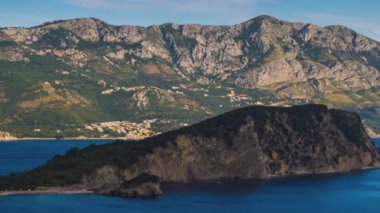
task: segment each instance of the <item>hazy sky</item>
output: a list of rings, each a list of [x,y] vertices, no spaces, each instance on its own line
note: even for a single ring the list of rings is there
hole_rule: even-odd
[[[0,26],[20,26],[29,27],[53,20],[86,17],[93,17],[101,19],[111,24],[119,25],[125,24],[145,26],[167,22],[184,23],[194,23],[219,25],[240,23],[254,17],[264,14],[274,16],[283,20],[308,22],[323,26],[339,24],[347,26],[369,37],[380,40],[380,0],[0,0],[1,4],[0,11]]]

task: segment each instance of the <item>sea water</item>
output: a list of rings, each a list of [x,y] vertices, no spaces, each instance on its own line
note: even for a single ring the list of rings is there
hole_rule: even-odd
[[[242,183],[188,184],[175,184],[163,186],[164,195],[156,199],[129,199],[91,195],[36,195],[0,197],[0,212],[140,212],[262,212],[289,212],[293,213],[304,212],[310,213],[339,212],[349,213],[353,212],[370,213],[380,212],[380,169],[369,170],[340,174],[321,175],[285,178],[279,178],[260,183]],[[61,154],[73,147],[84,147],[93,143],[102,144],[110,142],[98,140],[76,141],[31,141],[11,143],[0,143],[0,174],[7,174],[14,171],[24,171],[40,165],[50,158],[57,154]],[[380,146],[380,140],[373,140]]]

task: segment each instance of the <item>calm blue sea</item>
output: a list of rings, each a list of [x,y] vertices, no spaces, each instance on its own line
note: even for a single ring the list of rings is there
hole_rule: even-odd
[[[240,183],[167,185],[162,187],[165,193],[161,198],[151,200],[137,199],[128,199],[90,195],[41,195],[0,197],[0,212],[115,212],[182,212],[289,212],[293,213],[304,212],[310,213],[339,212],[349,213],[353,212],[368,213],[375,213],[380,212],[380,170],[370,170],[343,174],[313,176],[290,178],[281,178],[258,184],[248,183]],[[84,147],[93,143],[102,144],[110,141],[92,141],[33,141],[13,143],[0,143],[0,174],[7,174],[13,171],[24,171],[41,164],[56,154],[63,153],[73,147]],[[380,139],[375,141],[380,147]]]

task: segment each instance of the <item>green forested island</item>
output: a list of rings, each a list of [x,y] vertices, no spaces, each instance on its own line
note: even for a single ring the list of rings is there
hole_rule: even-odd
[[[368,136],[359,116],[355,113],[340,110],[330,109],[323,105],[312,104],[292,107],[274,107],[252,106],[231,111],[190,126],[171,131],[136,142],[117,141],[113,143],[99,146],[93,145],[83,149],[74,148],[63,155],[56,156],[43,165],[26,173],[14,173],[8,176],[0,177],[0,190],[2,194],[61,193],[77,192],[132,197],[153,197],[161,194],[160,183],[184,183],[227,180],[265,180],[271,177],[343,172],[380,167],[380,154]]]

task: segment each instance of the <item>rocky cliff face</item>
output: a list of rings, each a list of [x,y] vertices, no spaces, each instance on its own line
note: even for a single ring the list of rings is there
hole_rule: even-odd
[[[249,87],[258,86],[263,87],[283,82],[303,82],[309,79],[327,79],[340,84],[347,89],[366,89],[379,85],[379,74],[380,44],[342,26],[332,26],[324,28],[310,24],[296,23],[281,21],[269,16],[261,16],[241,24],[230,26],[212,26],[167,24],[145,28],[132,26],[113,26],[96,19],[78,19],[48,23],[28,29],[22,28],[10,28],[2,29],[3,40],[16,43],[7,48],[15,52],[23,52],[24,58],[19,56],[19,60],[28,60],[28,54],[47,55],[52,55],[70,64],[80,66],[88,66],[93,57],[83,45],[83,42],[98,44],[102,43],[108,46],[100,55],[108,62],[129,61],[155,58],[163,60],[177,68],[178,72],[189,78],[198,73],[198,77],[208,79],[204,83],[212,81],[225,81],[242,86]],[[323,88],[316,88],[326,93]]]
[[[357,33],[343,26],[320,27],[315,25],[282,21],[269,16],[260,16],[240,24],[229,26],[214,26],[165,24],[146,27],[130,26],[114,26],[96,19],[78,19],[46,23],[32,28],[0,28],[0,102],[6,102],[8,106],[2,107],[3,114],[0,119],[4,131],[15,131],[13,126],[24,126],[26,130],[31,127],[26,120],[38,120],[42,129],[54,126],[43,134],[62,130],[58,124],[39,117],[41,113],[35,108],[23,109],[21,102],[41,102],[41,109],[45,114],[51,113],[53,117],[61,117],[68,126],[118,119],[120,114],[124,114],[124,120],[142,120],[163,117],[172,121],[171,126],[179,126],[175,119],[193,123],[203,118],[243,106],[255,104],[276,105],[291,105],[310,102],[326,104],[330,106],[358,111],[365,119],[369,126],[378,131],[380,92],[380,43]],[[47,82],[58,91],[75,94],[81,99],[80,103],[73,103],[66,97],[61,95],[62,99],[50,99],[43,101],[36,97],[22,95],[42,82]],[[249,98],[233,102],[226,95],[232,90]],[[50,111],[52,105],[60,107],[74,113],[70,116]],[[144,87],[156,92],[128,91],[119,88]],[[165,115],[160,111],[172,111],[171,115]],[[93,120],[87,117],[94,114],[98,115]],[[97,82],[106,82],[100,86]],[[183,114],[192,114],[189,118]],[[147,106],[154,105],[154,110]],[[18,91],[15,95],[15,87]]]
[[[100,194],[128,196],[156,196],[161,193],[158,182],[186,182],[223,180],[266,179],[274,176],[342,172],[380,166],[380,159],[379,154],[367,134],[359,116],[355,113],[331,109],[321,105],[304,105],[287,108],[277,107],[248,107],[232,111],[200,123],[156,136],[134,143],[116,143],[97,147],[93,146],[83,150],[72,150],[64,156],[56,157],[45,165],[28,173],[6,177],[0,180],[1,189],[8,188],[32,187],[42,185],[46,186],[80,184],[87,189],[93,190]]]
[[[157,148],[133,165],[121,172],[125,179],[131,179],[142,173],[154,174],[164,182],[181,182],[202,181],[222,179],[265,179],[274,175],[285,175],[323,173],[342,172],[378,165],[379,156],[361,124],[359,116],[353,113],[335,110],[329,110],[324,106],[314,105],[286,108],[251,107],[237,110],[183,129],[147,139],[146,142],[157,143],[165,141],[166,147]]]

